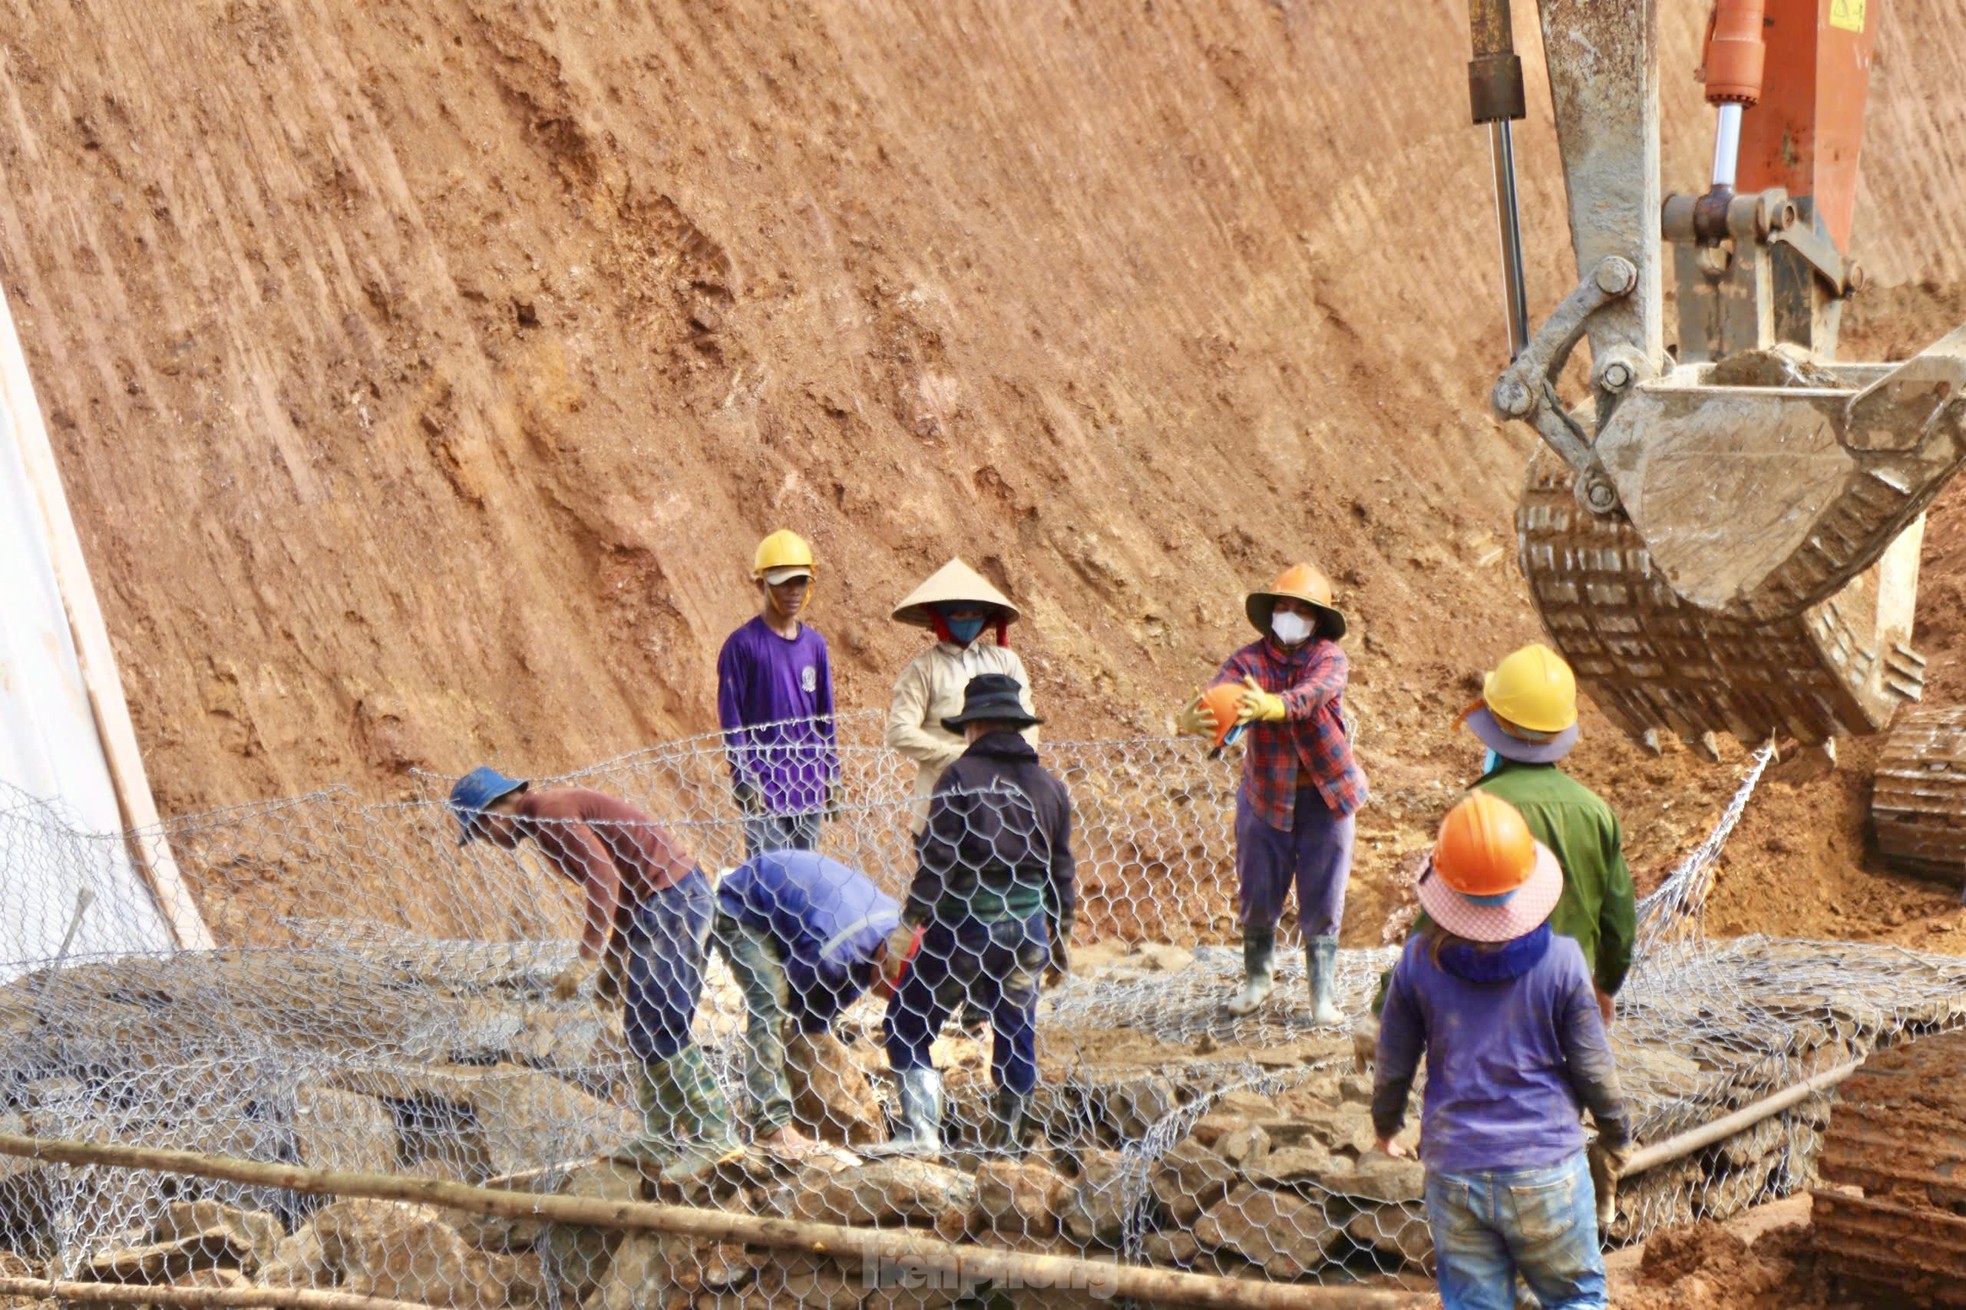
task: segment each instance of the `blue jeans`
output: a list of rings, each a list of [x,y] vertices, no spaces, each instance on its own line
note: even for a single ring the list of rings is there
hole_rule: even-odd
[[[932,1068],[931,1045],[946,1019],[962,1001],[989,1015],[993,1031],[991,1065],[995,1087],[1028,1096],[1038,1081],[1035,1022],[1040,978],[1049,960],[1048,929],[1042,912],[1026,919],[966,920],[954,926],[938,921],[929,926],[917,955],[888,1004],[885,1046],[890,1067],[897,1073]]]
[[[630,913],[625,937],[624,1035],[633,1054],[644,1063],[669,1059],[692,1043],[691,1029],[700,1001],[707,940],[714,904],[710,887],[700,871],[693,871],[678,883],[653,895]]]
[[[1593,1187],[1584,1153],[1580,1151],[1556,1166],[1453,1174],[1427,1171],[1425,1196],[1444,1310],[1515,1310],[1515,1278],[1519,1272],[1546,1310],[1603,1310],[1607,1305],[1605,1268],[1599,1246]]]

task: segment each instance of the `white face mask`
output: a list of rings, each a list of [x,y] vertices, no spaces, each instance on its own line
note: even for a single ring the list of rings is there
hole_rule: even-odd
[[[1271,619],[1271,631],[1279,641],[1288,646],[1300,644],[1310,637],[1314,629],[1313,620],[1300,614],[1284,611],[1275,611]]]

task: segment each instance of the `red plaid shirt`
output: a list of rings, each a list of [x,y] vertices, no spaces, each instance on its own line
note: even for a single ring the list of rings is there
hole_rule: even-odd
[[[1327,806],[1340,816],[1355,813],[1368,798],[1367,782],[1352,753],[1342,716],[1342,695],[1348,680],[1348,657],[1339,645],[1318,637],[1287,653],[1266,638],[1239,649],[1221,668],[1214,684],[1239,683],[1249,675],[1265,690],[1282,695],[1288,714],[1283,722],[1252,723],[1245,734],[1244,790],[1258,817],[1279,831],[1292,831],[1296,792],[1301,784],[1314,786]]]

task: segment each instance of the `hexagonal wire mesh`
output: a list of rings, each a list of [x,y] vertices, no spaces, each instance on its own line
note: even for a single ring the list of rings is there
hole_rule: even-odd
[[[737,804],[717,737],[671,743],[531,787],[534,799],[571,785],[626,801],[654,821],[548,804],[464,847],[437,777],[410,803],[364,805],[344,790],[216,812],[170,824],[165,836],[221,947],[211,952],[147,953],[125,945],[113,854],[125,836],[81,833],[25,797],[0,810],[8,899],[95,894],[89,948],[58,959],[20,939],[0,942],[5,1130],[596,1197],[666,1196],[702,1206],[1276,1280],[1421,1277],[1430,1259],[1417,1164],[1378,1156],[1347,1034],[1308,1022],[1303,964],[1285,961],[1271,1003],[1240,1021],[1221,1008],[1241,969],[1233,947],[1206,944],[1233,907],[1233,769],[1180,740],[1047,743],[1041,755],[1071,796],[1072,898],[1054,817],[1016,788],[978,788],[925,826],[909,763],[872,741],[872,717],[844,716],[837,758],[806,758],[813,811],[789,817]],[[0,1178],[0,1273],[192,1286],[320,1287],[434,1305],[947,1304],[968,1287],[902,1261],[832,1262],[358,1197],[322,1197],[193,1177],[7,1159]],[[1767,762],[1763,752],[1713,835],[1642,905],[1642,959],[1623,995],[1614,1041],[1639,1140],[1656,1143],[1866,1052],[1881,1039],[1961,1022],[1966,962],[1854,945],[1704,940],[1698,918],[1717,854]],[[1809,1177],[1828,1102],[1822,1095],[1631,1180],[1610,1237],[1620,1240],[1792,1191]],[[630,950],[590,976],[571,967],[584,925],[580,890],[552,864],[599,865],[628,869],[615,922]],[[890,1003],[873,994],[880,949],[921,868],[934,872],[936,920]],[[1345,951],[1339,981],[1346,1010],[1361,1013],[1392,951]],[[1072,944],[1091,962],[1046,987],[1053,927],[1075,910]],[[658,1185],[647,1176],[682,1158],[716,1169]],[[811,835],[817,855],[785,855],[782,843]],[[786,1124],[818,1146],[774,1137]]]

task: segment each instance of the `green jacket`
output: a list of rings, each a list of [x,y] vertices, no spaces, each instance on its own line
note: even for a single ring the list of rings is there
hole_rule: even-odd
[[[1622,850],[1622,827],[1608,803],[1554,765],[1531,765],[1503,760],[1473,786],[1512,803],[1523,815],[1535,838],[1550,849],[1564,872],[1564,890],[1549,920],[1552,931],[1578,941],[1598,988],[1615,995],[1631,967],[1636,929],[1635,892]],[[1411,931],[1417,935],[1431,924],[1423,911]],[[1374,1011],[1383,1003],[1383,981]]]

